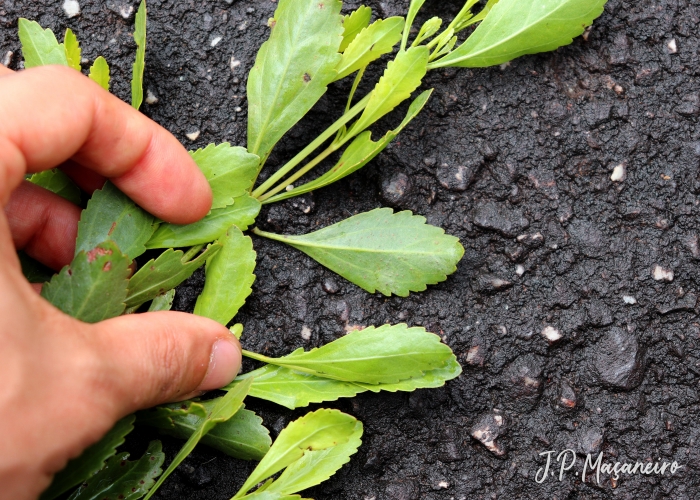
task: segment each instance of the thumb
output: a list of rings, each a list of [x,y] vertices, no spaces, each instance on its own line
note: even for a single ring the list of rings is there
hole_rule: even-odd
[[[215,321],[190,314],[175,312],[156,312],[123,316],[93,325],[99,331],[90,337],[104,368],[102,377],[114,398],[112,402],[118,415],[123,416],[134,411],[170,401],[180,400],[194,392],[216,389],[228,384],[238,374],[241,364],[241,349],[237,339],[224,327]]]

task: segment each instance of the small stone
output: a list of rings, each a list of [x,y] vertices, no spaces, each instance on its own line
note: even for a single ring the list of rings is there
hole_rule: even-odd
[[[637,303],[637,301],[635,297],[627,295],[624,295],[623,298],[624,303],[625,303],[629,305],[633,305]]]
[[[626,167],[624,163],[620,163],[614,167],[611,176],[611,181],[616,182],[621,182],[625,180],[626,176]]]
[[[677,44],[675,39],[670,39],[672,40],[668,41],[666,45],[669,53],[673,54],[677,53]]]
[[[426,166],[431,167],[435,166],[436,162],[436,159],[432,157],[427,157],[423,159],[423,162]]]
[[[563,337],[559,330],[551,326],[547,326],[542,330],[541,335],[546,339],[547,339],[550,344],[556,343]]]
[[[438,489],[445,489],[449,488],[450,484],[446,481],[440,481],[437,485]]]
[[[480,156],[463,165],[457,166],[452,166],[445,163],[441,164],[436,171],[436,177],[439,183],[446,189],[457,192],[465,191],[475,178],[479,168],[484,164],[484,158]]]
[[[222,41],[223,37],[219,36],[217,36],[213,38],[210,44],[211,47],[215,47]]]
[[[403,200],[408,192],[410,192],[411,182],[409,178],[406,174],[399,172],[391,177],[390,179],[386,180],[382,183],[382,196],[386,202],[393,205],[398,204]]]
[[[157,103],[158,103],[158,99],[153,92],[149,89],[147,91],[147,95],[145,101],[148,105],[153,105]]]
[[[505,431],[505,420],[502,415],[494,413],[487,413],[480,416],[476,423],[472,427],[470,431],[471,436],[480,442],[492,453],[498,457],[502,457],[506,455],[507,450],[499,443],[495,440]]]
[[[303,325],[301,331],[301,335],[302,339],[306,341],[310,340],[312,333],[312,332],[307,325]]]
[[[525,269],[523,265],[517,265],[515,273],[521,276],[525,273]]]
[[[80,6],[77,0],[65,0],[62,7],[64,11],[68,18],[72,18],[78,16],[80,13]]]
[[[241,65],[241,61],[236,59],[234,55],[232,55],[230,61],[230,67],[231,71],[233,71]]]
[[[6,67],[9,67],[12,61],[13,53],[12,51],[7,51],[2,60],[0,63],[1,64]]]
[[[127,20],[130,18],[134,11],[134,7],[131,5],[121,5],[119,8],[119,13],[121,17]]]
[[[658,264],[654,266],[652,272],[652,276],[654,280],[659,281],[663,281],[672,282],[674,278],[674,274],[672,270],[664,268]]]
[[[542,358],[533,354],[527,354],[517,357],[504,371],[502,382],[507,397],[506,402],[509,406],[517,407],[530,408],[536,405],[541,395],[544,386],[542,377],[543,369]]]
[[[322,288],[326,293],[330,294],[334,294],[338,292],[339,291],[339,287],[336,281],[331,278],[327,278],[323,281],[322,286]]]
[[[197,130],[190,133],[187,133],[186,136],[189,140],[194,142],[195,141],[198,139],[201,133],[201,131],[199,130]]]
[[[599,453],[602,444],[604,439],[604,434],[600,429],[593,427],[584,427],[578,430],[578,435],[577,452],[583,455],[591,455]]]
[[[485,346],[481,345],[473,345],[467,353],[466,360],[467,363],[473,366],[483,366],[485,359],[486,355],[486,351]]]
[[[620,328],[612,328],[605,337],[598,342],[593,351],[593,367],[599,381],[604,386],[616,389],[630,390],[638,386],[643,379],[645,370],[645,356],[644,351],[639,345],[636,338],[630,333]]]
[[[692,93],[686,95],[682,97],[681,102],[675,109],[677,113],[687,117],[692,117],[700,115],[700,94],[696,93]]]
[[[560,407],[568,410],[576,407],[577,403],[577,395],[575,391],[566,381],[562,381],[559,387],[559,391],[557,403]]]
[[[487,202],[480,205],[475,209],[474,216],[474,224],[483,229],[496,231],[507,237],[514,237],[524,229],[529,226],[529,222],[519,210],[510,210],[501,204],[493,202]]]
[[[700,246],[699,239],[697,234],[691,234],[684,239],[683,242],[685,246],[691,253],[694,259],[700,259]]]

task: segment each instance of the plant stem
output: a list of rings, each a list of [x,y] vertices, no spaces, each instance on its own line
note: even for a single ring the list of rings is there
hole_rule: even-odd
[[[201,245],[197,245],[190,248],[183,256],[182,260],[186,262],[192,259],[204,246],[203,244]]]
[[[257,353],[243,349],[241,351],[242,355],[251,359],[253,359],[264,362],[269,364],[271,362],[269,361],[274,361],[273,359]]]

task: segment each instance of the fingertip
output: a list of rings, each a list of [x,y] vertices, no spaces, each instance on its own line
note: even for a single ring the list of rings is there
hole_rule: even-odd
[[[230,338],[223,338],[216,341],[212,348],[208,371],[197,390],[206,391],[220,388],[230,383],[239,373],[242,359],[240,346],[236,338],[229,334]]]

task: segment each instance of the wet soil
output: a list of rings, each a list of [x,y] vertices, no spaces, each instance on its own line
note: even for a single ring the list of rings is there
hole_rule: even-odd
[[[350,463],[328,482],[306,494],[318,499],[467,499],[486,498],[577,499],[700,498],[700,406],[697,401],[700,366],[699,276],[700,114],[699,0],[611,1],[588,35],[553,53],[523,58],[499,68],[442,70],[429,75],[424,86],[436,88],[429,105],[388,150],[357,174],[317,193],[266,208],[258,220],[262,229],[300,234],[381,205],[414,212],[459,237],[467,252],[456,273],[442,284],[406,298],[371,296],[292,249],[257,238],[258,266],[253,294],[238,318],[245,326],[244,346],[273,356],[330,342],[351,326],[402,322],[422,326],[442,336],[464,364],[464,374],[441,389],[393,394],[368,394],[327,404],[357,416],[365,423],[364,445]],[[216,0],[150,0],[148,55],[145,85],[157,100],[142,109],[192,148],[223,141],[245,145],[246,125],[245,81],[276,4],[270,1]],[[29,17],[58,32],[72,26],[82,41],[86,60],[104,55],[112,66],[115,92],[126,100],[135,45],[131,36],[134,0],[80,1],[81,15],[68,20],[58,1],[6,0],[0,3],[0,57],[13,50],[12,66],[18,68],[17,17]],[[199,447],[159,491],[158,499],[228,499],[253,465]],[[274,152],[269,166],[279,165],[319,132],[342,108],[349,83],[340,82]],[[584,456],[603,452],[605,462],[676,461],[683,466],[672,476],[625,475],[617,481],[581,477]],[[561,480],[551,476],[539,485],[534,477],[545,461],[541,451],[575,449],[578,463]],[[294,411],[252,400],[248,405],[263,416],[273,435],[308,409]],[[190,311],[203,283],[200,272],[178,290],[177,308]],[[407,1],[368,2],[381,17],[404,14]],[[431,0],[424,14],[448,17],[459,9],[459,2]],[[166,438],[165,450],[171,458],[181,443]],[[397,122],[396,115],[383,122],[383,130]],[[185,135],[201,131],[194,143]],[[149,437],[140,431],[137,447]]]

